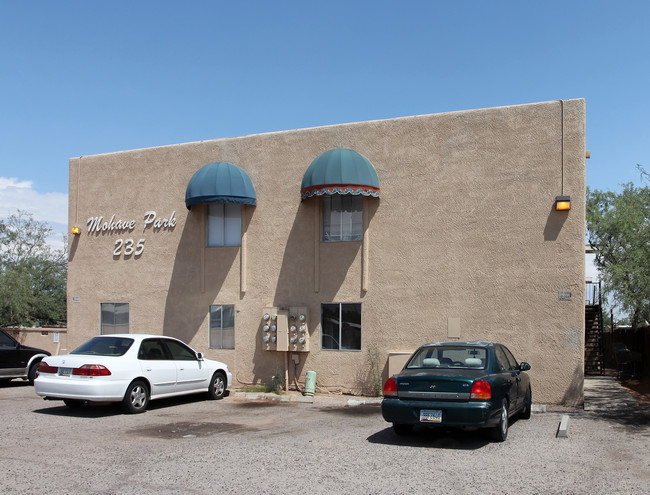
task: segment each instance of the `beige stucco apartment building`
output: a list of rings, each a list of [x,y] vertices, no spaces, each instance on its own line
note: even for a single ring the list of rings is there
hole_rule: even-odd
[[[177,336],[208,356],[229,363],[236,384],[271,382],[271,376],[280,376],[292,387],[303,386],[307,370],[316,372],[318,391],[368,393],[403,359],[403,354],[426,342],[453,340],[483,340],[504,342],[519,360],[530,362],[535,402],[576,404],[582,400],[583,381],[585,186],[585,101],[578,99],[364,122],[212,140],[70,159],[69,221],[71,228],[68,285],[68,349],[100,333],[126,332]],[[556,210],[557,197],[570,197],[570,211]]]

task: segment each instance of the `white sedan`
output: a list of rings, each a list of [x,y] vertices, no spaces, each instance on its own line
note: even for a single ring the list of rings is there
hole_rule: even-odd
[[[211,399],[221,399],[232,384],[232,375],[224,363],[204,358],[202,353],[197,352],[178,339],[157,335],[129,334],[115,334],[95,337],[67,355],[47,357],[40,362],[39,374],[34,383],[35,393],[48,400],[63,400],[68,407],[74,408],[83,406],[85,402],[121,402],[126,413],[140,413],[146,410],[149,400],[202,392],[208,392]]]

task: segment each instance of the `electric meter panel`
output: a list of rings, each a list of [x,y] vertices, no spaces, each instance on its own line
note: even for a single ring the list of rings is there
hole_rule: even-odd
[[[292,307],[288,309],[281,309],[277,307],[264,307],[262,311],[261,328],[261,337],[264,350],[275,351],[309,352],[309,341],[308,312],[306,307]]]
[[[288,335],[289,339],[288,346],[288,350],[294,352],[309,352],[309,344],[308,311],[307,307],[291,307],[289,310],[289,315],[288,322],[289,330]]]
[[[277,350],[277,318],[278,308],[274,307],[265,307],[262,312],[261,327],[261,336],[264,350]]]

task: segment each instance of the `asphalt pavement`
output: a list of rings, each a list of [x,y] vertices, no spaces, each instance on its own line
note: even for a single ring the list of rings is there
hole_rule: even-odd
[[[359,397],[317,395],[312,401],[293,394],[273,398],[234,393],[219,402],[199,396],[153,401],[145,414],[124,415],[118,406],[92,405],[73,411],[60,402],[41,401],[30,386],[16,381],[0,389],[0,494],[205,494],[407,494],[580,494],[609,493],[646,494],[650,485],[650,409],[637,403],[612,377],[588,377],[585,386],[585,408],[573,409],[547,405],[546,412],[534,412],[530,420],[514,420],[505,443],[494,443],[482,432],[417,429],[413,435],[399,438],[382,418],[378,400]],[[568,437],[556,436],[563,417],[569,417]]]

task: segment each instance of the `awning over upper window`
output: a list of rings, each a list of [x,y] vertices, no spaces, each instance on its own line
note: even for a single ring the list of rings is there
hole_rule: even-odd
[[[191,205],[217,202],[256,205],[256,194],[251,179],[245,171],[233,164],[226,162],[219,162],[206,165],[197,171],[189,181],[186,191],[186,208],[191,209]]]
[[[368,159],[354,150],[340,148],[327,151],[316,158],[308,168],[303,178],[301,189],[301,200],[314,196],[339,194],[344,195],[348,194],[380,197],[380,186],[378,176],[374,167]]]

